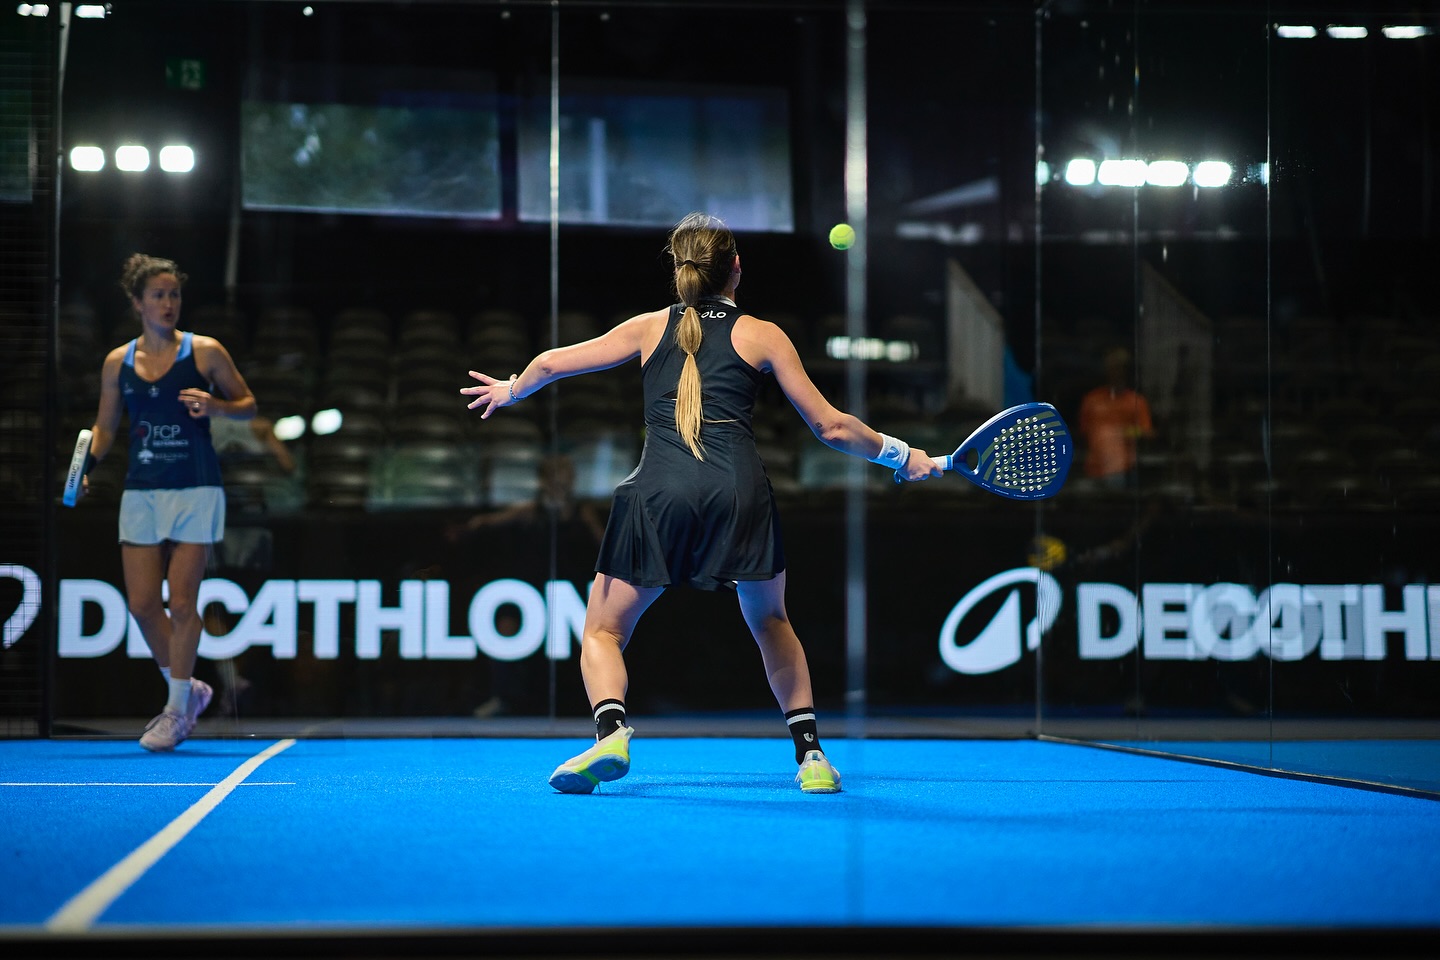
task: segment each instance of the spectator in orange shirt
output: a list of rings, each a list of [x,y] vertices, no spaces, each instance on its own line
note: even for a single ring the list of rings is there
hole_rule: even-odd
[[[1106,351],[1104,358],[1106,382],[1090,391],[1082,398],[1079,417],[1079,432],[1084,444],[1083,474],[1103,487],[1122,488],[1131,485],[1137,460],[1137,440],[1153,438],[1154,432],[1149,405],[1145,397],[1129,385],[1130,353],[1123,347],[1116,346]]]

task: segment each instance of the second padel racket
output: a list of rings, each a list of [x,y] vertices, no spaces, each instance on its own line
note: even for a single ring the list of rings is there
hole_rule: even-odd
[[[89,465],[89,457],[92,439],[92,430],[83,428],[78,434],[72,457],[66,476],[62,497],[63,504],[68,507],[72,507],[76,504],[83,479]]]
[[[1073,439],[1066,424],[1052,403],[1032,402],[1011,407],[990,418],[961,443],[952,455],[936,458],[942,469],[955,471],[981,488],[998,495],[1017,500],[1037,500],[1054,496],[1064,484],[1074,453]],[[969,455],[976,453],[975,466],[970,466]]]

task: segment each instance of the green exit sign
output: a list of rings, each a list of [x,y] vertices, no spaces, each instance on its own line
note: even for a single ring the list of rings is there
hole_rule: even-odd
[[[167,59],[165,68],[167,86],[185,90],[202,90],[205,85],[205,64],[204,60],[171,57]]]

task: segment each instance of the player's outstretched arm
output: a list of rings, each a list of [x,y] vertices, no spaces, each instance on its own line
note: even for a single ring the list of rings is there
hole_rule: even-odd
[[[663,318],[666,310],[636,316],[617,325],[599,337],[571,345],[547,350],[536,356],[521,372],[506,379],[499,379],[475,370],[467,371],[479,384],[459,389],[460,394],[475,398],[466,405],[471,410],[483,408],[482,419],[490,418],[495,409],[516,403],[556,380],[611,368],[638,357],[658,318]]]
[[[745,331],[749,340],[744,349],[764,356],[759,369],[767,369],[774,374],[780,387],[817,439],[836,450],[895,468],[902,479],[915,481],[943,475],[940,466],[921,449],[904,447],[897,452],[892,438],[886,437],[853,415],[840,410],[830,403],[810,379],[793,344],[783,330],[773,324],[758,320]]]

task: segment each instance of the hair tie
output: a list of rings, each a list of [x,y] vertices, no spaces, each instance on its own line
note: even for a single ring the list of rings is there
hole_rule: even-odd
[[[685,259],[677,262],[676,266],[677,270],[678,268],[687,264],[698,269],[698,264],[694,261],[690,259]]]

